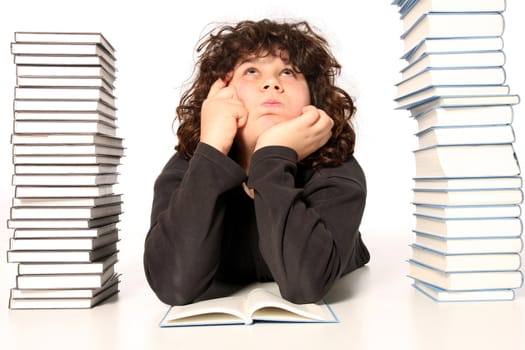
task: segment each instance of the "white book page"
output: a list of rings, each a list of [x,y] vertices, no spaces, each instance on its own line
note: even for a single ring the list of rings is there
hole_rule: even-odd
[[[191,304],[171,307],[161,323],[162,326],[189,325],[223,324],[242,323],[251,323],[251,321],[246,319],[242,312],[243,306],[243,297],[225,297],[223,298],[211,299],[198,302]]]
[[[260,288],[256,288],[250,293],[246,301],[247,305],[247,309],[253,320],[291,322],[329,321],[335,321],[335,318],[326,304],[295,304],[284,299],[277,293]]]

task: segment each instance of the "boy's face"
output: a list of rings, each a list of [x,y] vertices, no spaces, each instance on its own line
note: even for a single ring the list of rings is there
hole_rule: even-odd
[[[246,125],[238,131],[237,136],[242,145],[249,148],[254,146],[260,134],[275,124],[294,118],[302,114],[302,108],[310,104],[310,95],[308,85],[304,75],[293,69],[292,65],[288,63],[279,56],[267,55],[263,57],[251,56],[238,62],[233,71],[229,85],[235,88],[238,98],[244,105],[249,114]]]

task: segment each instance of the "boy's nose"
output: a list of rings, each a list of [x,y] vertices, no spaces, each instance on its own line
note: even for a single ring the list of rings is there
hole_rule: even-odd
[[[261,85],[261,90],[266,91],[270,90],[274,90],[278,92],[282,92],[282,90],[283,90],[281,85],[278,81],[273,79],[270,79],[266,81]]]

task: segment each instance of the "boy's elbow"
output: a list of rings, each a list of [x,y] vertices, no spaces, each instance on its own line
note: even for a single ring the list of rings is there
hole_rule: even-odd
[[[191,278],[186,278],[176,271],[171,270],[164,264],[160,264],[154,259],[145,254],[143,264],[146,279],[150,287],[161,302],[170,305],[184,305],[192,302],[202,294],[201,288],[199,288]]]
[[[184,305],[193,302],[198,297],[197,293],[190,293],[190,291],[196,289],[186,287],[181,283],[176,282],[171,276],[156,276],[150,273],[145,266],[145,272],[146,278],[150,287],[160,301],[169,305]]]
[[[326,295],[339,276],[339,268],[340,264],[332,265],[328,268],[324,265],[317,264],[301,269],[295,273],[289,274],[289,278],[278,281],[278,282],[282,297],[297,304],[314,303],[321,301]]]
[[[295,283],[283,283],[279,284],[280,291],[283,298],[294,303],[299,304],[315,303],[323,299],[327,293],[327,289],[325,285],[319,284],[313,284],[307,285],[299,283]]]

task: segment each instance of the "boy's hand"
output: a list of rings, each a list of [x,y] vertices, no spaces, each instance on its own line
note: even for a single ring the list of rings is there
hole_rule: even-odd
[[[206,100],[203,103],[201,110],[201,118],[200,141],[205,143],[217,149],[226,155],[230,150],[234,140],[237,130],[245,125],[247,118],[247,111],[242,102],[238,99],[234,88],[227,85],[226,81],[219,79],[212,84]]]
[[[334,124],[333,120],[322,110],[318,109],[314,106],[311,105],[303,107],[303,114],[293,119],[274,125],[259,136],[255,149],[256,150],[266,146],[283,146],[291,148],[295,150],[298,156],[298,161],[303,159],[320,148],[328,141],[332,134],[331,130]]]

